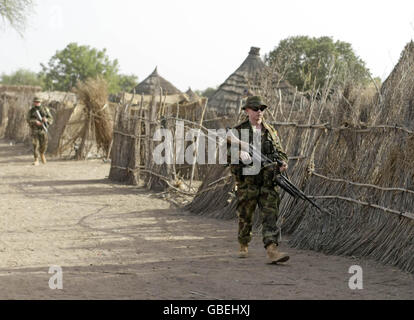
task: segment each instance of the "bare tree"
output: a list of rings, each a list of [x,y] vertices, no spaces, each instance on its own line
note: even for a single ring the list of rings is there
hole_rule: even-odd
[[[8,23],[12,28],[14,28],[21,36],[26,27],[27,18],[34,6],[34,0],[0,0],[0,16],[4,23]]]

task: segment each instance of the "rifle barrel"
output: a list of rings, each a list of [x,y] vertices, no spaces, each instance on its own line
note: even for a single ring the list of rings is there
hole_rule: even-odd
[[[295,186],[287,177],[282,174],[277,175],[281,178],[275,178],[278,185],[288,193],[295,198],[298,197],[301,199],[310,203],[320,211],[320,212],[325,213],[332,215],[329,211],[320,207],[302,191]],[[269,164],[275,163],[281,166],[283,162],[278,155],[275,155],[275,161],[264,155],[261,151],[257,150],[254,146],[250,144],[249,148],[249,152],[253,158],[260,157],[261,162]],[[242,142],[238,139],[240,143]]]

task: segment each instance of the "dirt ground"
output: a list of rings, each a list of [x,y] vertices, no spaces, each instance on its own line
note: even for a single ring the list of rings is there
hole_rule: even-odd
[[[384,266],[373,261],[326,255],[310,251],[296,250],[288,247],[285,238],[281,248],[290,253],[292,259],[284,265],[267,265],[260,237],[256,234],[250,248],[250,257],[246,259],[237,258],[236,222],[211,219],[194,216],[176,209],[168,202],[142,188],[110,183],[107,178],[110,165],[100,160],[74,162],[50,160],[47,165],[32,166],[30,149],[22,144],[12,145],[5,141],[0,141],[0,267],[1,299],[288,299],[414,299],[414,277],[395,268]],[[351,290],[347,284],[352,275],[347,272],[353,264],[363,268],[363,290]],[[60,266],[63,271],[63,290],[49,289],[49,266]]]

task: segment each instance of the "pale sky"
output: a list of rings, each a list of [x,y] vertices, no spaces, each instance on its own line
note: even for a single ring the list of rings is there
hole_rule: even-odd
[[[141,82],[158,66],[159,74],[175,85],[180,90],[185,91],[190,87],[195,90],[218,86],[244,61],[251,46],[260,47],[262,56],[272,50],[283,39],[294,35],[325,36],[351,43],[356,54],[364,60],[374,76],[379,76],[384,80],[397,62],[404,47],[414,36],[414,0],[349,0],[345,1],[331,0],[207,0],[147,0],[37,0],[37,4],[23,38],[7,26],[0,29],[0,73],[9,73],[21,68],[40,71],[40,63],[46,63],[57,50],[63,50],[71,41],[83,45],[89,45],[98,49],[106,48],[109,59],[118,59],[122,73],[137,75]]]

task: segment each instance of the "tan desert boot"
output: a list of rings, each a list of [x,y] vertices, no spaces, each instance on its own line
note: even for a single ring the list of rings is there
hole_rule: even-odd
[[[44,154],[41,154],[41,160],[43,164],[46,164],[47,160],[46,162],[46,158]]]
[[[273,244],[268,245],[266,249],[267,253],[267,256],[271,263],[274,263],[285,262],[289,260],[289,256],[287,253],[279,252],[276,244],[272,243]]]
[[[239,258],[247,258],[248,254],[248,246],[246,245],[240,244]]]
[[[38,166],[39,165],[39,161],[36,157],[33,163],[34,166]]]

